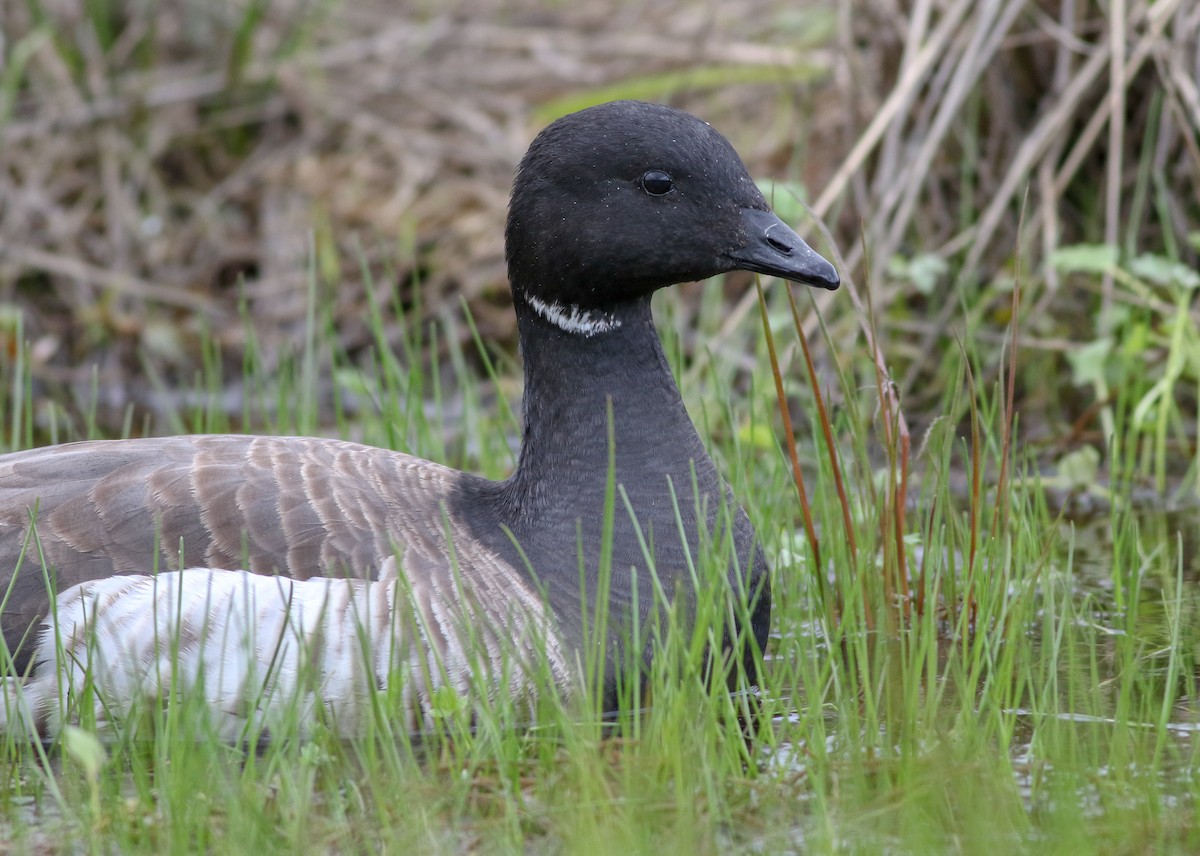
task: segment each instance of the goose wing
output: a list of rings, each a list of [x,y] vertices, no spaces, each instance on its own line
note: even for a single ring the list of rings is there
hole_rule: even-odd
[[[449,498],[467,476],[440,465],[395,452],[331,439],[215,435],[76,443],[0,456],[0,591],[8,592],[3,607],[4,636],[12,651],[48,611],[49,593],[117,574],[137,574],[196,566],[236,568],[303,579],[313,576],[375,578],[386,559],[398,554],[415,585],[447,585],[436,578],[450,576],[448,541],[455,542],[461,569],[480,568],[483,580],[516,574],[503,560],[471,546],[445,511]]]

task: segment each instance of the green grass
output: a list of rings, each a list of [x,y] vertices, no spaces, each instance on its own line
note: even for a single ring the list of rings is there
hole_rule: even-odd
[[[534,716],[510,700],[443,699],[436,730],[415,740],[389,712],[385,696],[366,736],[345,742],[320,726],[307,739],[284,727],[257,750],[217,740],[200,707],[186,697],[149,711],[101,743],[84,727],[45,747],[8,741],[0,755],[0,830],[17,850],[57,847],[129,852],[337,850],[623,852],[985,852],[998,848],[1055,852],[1191,852],[1199,848],[1195,683],[1200,641],[1194,568],[1172,524],[1120,502],[1103,537],[1081,534],[1047,507],[1039,480],[1017,446],[1008,490],[991,489],[1005,445],[1002,386],[971,387],[966,370],[972,351],[946,361],[946,413],[964,414],[932,425],[914,462],[904,544],[910,591],[900,597],[883,434],[861,354],[841,357],[826,390],[848,506],[838,501],[829,454],[799,362],[786,362],[796,338],[781,289],[768,293],[768,316],[785,361],[786,389],[801,404],[801,458],[831,597],[821,596],[785,453],[764,336],[751,314],[724,344],[755,354],[753,369],[738,369],[715,353],[694,373],[681,343],[692,331],[711,338],[724,319],[716,286],[709,284],[690,315],[672,294],[658,305],[668,354],[687,380],[682,391],[718,462],[753,517],[773,563],[776,606],[765,686],[756,700],[709,690],[702,645],[719,628],[727,603],[703,605],[696,635],[673,629],[670,604],[660,603],[664,632],[646,700],[631,682],[616,722],[604,724],[596,702],[546,694]],[[511,464],[515,402],[488,406],[476,356],[448,349],[449,366],[421,366],[434,341],[459,340],[408,315],[401,348],[385,348],[383,316],[372,319],[378,348],[355,363],[340,351],[328,319],[317,308],[304,342],[268,376],[249,348],[244,388],[253,391],[237,428],[280,433],[328,429],[499,477]],[[179,415],[178,430],[225,430],[212,377],[196,379],[197,405]],[[33,406],[16,375],[5,424],[24,426]],[[978,454],[983,479],[977,491],[951,486]],[[697,560],[697,574],[719,576],[724,562],[718,545]],[[1127,424],[1132,397],[1114,403],[1117,428]],[[848,508],[856,546],[852,554],[844,523]]]

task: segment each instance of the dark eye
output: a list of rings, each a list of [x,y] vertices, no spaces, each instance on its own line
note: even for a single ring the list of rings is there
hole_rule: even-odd
[[[649,170],[641,177],[641,183],[644,190],[649,194],[655,196],[662,196],[670,192],[674,189],[673,180],[669,174],[660,170]]]

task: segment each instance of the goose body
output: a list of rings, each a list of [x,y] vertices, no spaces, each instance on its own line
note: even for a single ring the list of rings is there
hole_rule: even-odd
[[[166,594],[190,605],[174,625],[138,624],[140,637],[130,650],[154,651],[159,634],[196,630],[214,591],[232,602],[235,591],[257,604],[253,625],[275,628],[262,609],[285,617],[292,604],[359,603],[366,614],[382,608],[397,631],[378,638],[417,664],[455,649],[465,628],[478,627],[487,652],[540,650],[556,681],[567,687],[585,645],[584,604],[594,604],[598,587],[610,446],[618,495],[612,531],[608,637],[602,641],[613,693],[621,664],[650,658],[653,650],[626,652],[628,627],[647,618],[657,590],[692,598],[690,565],[709,532],[732,543],[727,585],[749,603],[747,637],[764,646],[771,616],[766,564],[750,522],[725,485],[688,417],[653,326],[649,298],[659,288],[741,268],[835,289],[837,272],[771,212],[730,144],[711,127],[685,112],[641,102],[613,102],[563,117],[535,138],[517,172],[506,230],[506,253],[525,369],[524,431],[517,469],[497,483],[401,453],[335,440],[299,437],[197,436],[75,443],[0,456],[0,584],[8,589],[1,622],[16,676],[47,699],[71,686],[46,640],[87,627],[100,640],[121,623]],[[422,635],[383,606],[397,586],[446,616],[438,640]],[[426,716],[432,683],[413,679],[403,714]],[[111,650],[91,659],[121,682],[139,672]],[[43,732],[60,722],[41,702],[16,711]],[[448,681],[468,687],[470,663],[449,656]],[[237,656],[233,648],[194,658],[180,674]],[[348,682],[334,680],[314,696],[333,710]],[[358,676],[377,674],[366,661],[346,668]],[[488,691],[523,691],[497,677]],[[345,634],[348,625],[333,622],[321,632]],[[56,615],[50,615],[51,590],[58,592]]]

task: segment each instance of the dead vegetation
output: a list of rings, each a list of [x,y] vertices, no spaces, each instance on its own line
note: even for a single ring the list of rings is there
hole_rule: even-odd
[[[22,339],[30,341],[27,368],[42,394],[80,411],[97,395],[102,428],[117,431],[133,406],[133,426],[165,403],[148,389],[148,375],[182,387],[194,383],[204,336],[214,337],[236,378],[245,334],[239,307],[243,299],[267,360],[291,348],[306,324],[310,278],[350,354],[368,344],[367,302],[388,303],[393,289],[426,317],[469,304],[485,338],[512,341],[500,234],[512,169],[535,129],[554,114],[615,96],[666,100],[699,113],[729,135],[757,175],[801,182],[859,283],[869,263],[873,305],[895,329],[907,387],[927,372],[963,293],[980,294],[977,318],[1008,305],[1007,294],[979,291],[1010,271],[1018,246],[1037,283],[1027,304],[1042,316],[1065,305],[1073,323],[1030,330],[1033,347],[1089,334],[1077,320],[1114,295],[1071,295],[1041,260],[1062,243],[1106,241],[1134,253],[1165,253],[1195,267],[1200,216],[1200,7],[1185,0],[921,0],[899,6],[885,0],[799,6],[768,0],[643,4],[463,2],[440,4],[256,2],[32,0],[0,6],[0,333],[10,367]],[[944,259],[944,273],[916,282],[891,265],[894,259]]]

